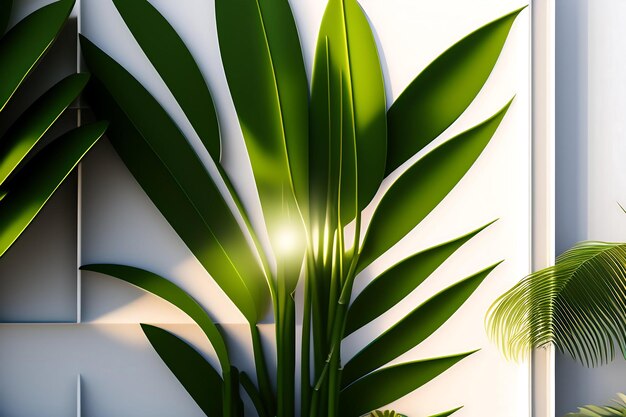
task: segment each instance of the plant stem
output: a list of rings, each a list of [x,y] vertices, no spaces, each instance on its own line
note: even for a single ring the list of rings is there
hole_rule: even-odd
[[[310,291],[311,281],[314,277],[312,260],[312,256],[307,255],[307,268],[305,276],[303,310],[303,318],[301,344],[301,416],[306,417],[311,405],[310,358],[311,315],[311,298]]]
[[[276,415],[276,408],[274,395],[269,376],[267,363],[258,327],[251,324],[250,327],[251,332],[254,356],[254,359],[260,396],[261,396],[266,413],[271,416]]]
[[[277,416],[282,417],[294,417],[295,375],[295,303],[291,293],[287,293],[286,282],[284,275],[284,267],[279,264],[278,281],[278,305],[276,321],[277,365]]]

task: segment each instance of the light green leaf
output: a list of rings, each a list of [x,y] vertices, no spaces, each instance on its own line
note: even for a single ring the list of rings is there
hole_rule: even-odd
[[[155,350],[163,361],[203,411],[207,417],[222,417],[222,397],[223,381],[217,371],[207,362],[205,358],[186,342],[173,334],[161,328],[141,323],[141,328]]]
[[[0,112],[2,110],[26,77],[34,67],[56,38],[64,25],[74,4],[74,0],[61,0],[38,9],[14,26],[0,41],[0,81]]]
[[[212,97],[202,74],[196,62],[182,40],[171,25],[167,21],[147,0],[114,0],[115,5],[140,46],[162,78],[174,96],[207,149],[217,163],[220,159],[220,135],[217,116]]]
[[[0,4],[0,38],[3,36],[6,30],[11,13],[12,8],[13,4],[13,0],[3,0]]]
[[[482,282],[498,264],[495,264],[443,290],[416,308],[360,351],[345,364],[342,374],[342,386],[346,386],[370,372],[391,361],[418,345],[443,325],[465,302]]]
[[[493,116],[482,123],[453,138],[431,151],[413,165],[391,186],[377,207],[369,226],[359,262],[359,270],[363,269],[394,245],[425,218],[444,198],[456,185],[472,166],[495,133],[512,102],[509,102]]]
[[[340,396],[340,415],[346,417],[356,417],[388,404],[406,395],[427,383],[466,357],[477,351],[466,353],[405,363],[381,369],[362,378],[342,390]]]
[[[472,33],[448,49],[419,74],[395,101],[388,112],[389,139],[386,170],[389,174],[438,136],[462,114],[474,99],[486,82],[496,63],[512,26],[522,8],[506,15],[486,25]]]
[[[263,1],[259,0],[216,0],[215,4],[218,36],[223,65],[231,94],[237,113],[248,151],[270,235],[275,231],[276,223],[280,223],[284,205],[291,207],[292,191],[294,189],[301,209],[306,209],[308,198],[308,160],[307,156],[308,118],[308,86],[297,29],[288,0]]]
[[[312,197],[312,206],[315,211],[316,222],[323,224],[324,212],[328,204],[332,211],[336,211],[336,200],[340,199],[340,217],[342,224],[346,224],[369,203],[379,187],[384,174],[387,136],[385,90],[376,43],[366,16],[356,0],[330,0],[322,20],[315,57],[311,103],[311,123],[310,168]]]
[[[98,82],[92,82],[88,90],[92,106],[98,115],[111,121],[109,137],[118,153],[144,190],[193,253],[249,321],[254,324],[265,315],[269,300],[269,294],[264,274],[254,253],[222,195],[196,154],[169,116],[148,92],[118,64],[83,37],[82,47],[86,60]]]
[[[451,410],[436,414],[437,415],[429,416],[432,417],[448,417],[463,408],[462,406]]]
[[[81,266],[81,270],[105,274],[119,279],[161,298],[175,306],[188,315],[201,328],[215,350],[223,372],[230,369],[230,361],[225,342],[221,333],[204,309],[196,300],[169,280],[151,272],[135,267],[111,264],[92,264]]]
[[[75,74],[69,76],[55,85],[26,110],[23,115],[2,137],[0,143],[0,184],[2,184],[23,160],[58,118],[77,97],[85,86],[89,78],[88,74]]]
[[[450,256],[469,240],[494,222],[492,222],[453,240],[425,250],[402,260],[382,273],[369,284],[365,288],[356,298],[350,306],[347,319],[345,334],[347,336],[373,320],[394,306],[416,288]]]
[[[6,252],[36,216],[44,205],[87,152],[103,134],[107,127],[107,122],[97,122],[72,130],[45,147],[21,169],[17,176],[6,182],[0,188],[0,195],[4,196],[0,202],[0,257]]]

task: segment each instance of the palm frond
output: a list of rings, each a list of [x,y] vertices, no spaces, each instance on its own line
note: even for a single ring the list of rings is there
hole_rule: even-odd
[[[528,276],[497,300],[490,309],[487,319],[488,332],[502,349],[506,356],[515,359],[523,359],[532,349],[554,343],[559,350],[567,353],[588,367],[608,362],[614,358],[616,343],[626,357],[626,243],[590,242],[577,244],[557,258],[555,266],[538,271]]]
[[[618,394],[618,398],[614,400],[612,405],[602,407],[593,405],[588,405],[579,408],[579,411],[574,413],[568,413],[566,417],[622,417],[626,416],[626,395],[622,394]]]

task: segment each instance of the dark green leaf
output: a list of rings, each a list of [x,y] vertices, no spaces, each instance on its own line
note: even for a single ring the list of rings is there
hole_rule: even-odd
[[[448,417],[463,408],[462,406],[454,409],[431,416],[432,417]]]
[[[418,345],[443,325],[465,302],[488,275],[499,264],[496,264],[465,279],[443,290],[419,306],[356,354],[353,358],[347,362],[342,373],[342,386],[346,386],[370,372],[391,361]]]
[[[107,127],[107,122],[98,122],[72,130],[48,145],[26,164],[16,177],[5,183],[0,188],[0,195],[4,196],[0,202],[0,257],[4,254],[36,216],[44,205],[87,152],[103,134]]]
[[[220,134],[216,112],[212,98],[204,78],[195,60],[177,33],[162,15],[147,0],[114,0],[115,5],[140,46],[161,76],[181,107],[216,163],[220,160]]]
[[[3,0],[0,4],[0,38],[2,37],[6,30],[11,13],[12,8],[13,4],[13,0]]]
[[[153,294],[171,303],[192,318],[204,332],[217,354],[222,370],[230,368],[230,362],[226,345],[220,331],[199,303],[183,290],[168,280],[156,274],[142,269],[123,265],[103,264],[82,265],[81,270],[96,272],[112,276]]]
[[[466,353],[405,363],[381,369],[364,377],[342,390],[340,396],[340,416],[345,417],[358,417],[370,411],[386,405],[417,389],[442,373],[458,362],[476,351]]]
[[[250,322],[255,323],[264,316],[269,302],[269,295],[263,272],[256,257],[226,202],[204,166],[173,121],[148,92],[118,64],[83,37],[83,50],[86,60],[99,82],[92,82],[88,90],[90,101],[97,115],[112,121],[109,136],[117,152],[150,198],[205,268]]]
[[[222,417],[222,396],[223,382],[217,371],[207,362],[205,358],[186,342],[169,332],[158,327],[145,324],[141,324],[142,330],[159,356],[198,405],[208,417]]]
[[[65,110],[77,97],[85,86],[89,78],[88,74],[73,74],[56,84],[25,111],[23,116],[2,136],[0,143],[0,185],[4,182],[28,154],[52,125]]]
[[[275,224],[280,222],[284,199],[290,199],[294,188],[301,209],[306,209],[308,197],[307,139],[308,133],[308,87],[298,33],[288,0],[263,1],[255,0],[216,0],[215,4],[218,35],[222,59],[229,87],[244,136],[270,235],[275,232]]]
[[[493,223],[492,222],[465,235],[450,241],[415,254],[401,261],[385,271],[371,282],[356,298],[350,306],[348,314],[345,335],[347,336],[373,320],[391,308],[416,288],[450,256],[470,239]]]
[[[67,19],[74,4],[74,0],[60,0],[39,9],[26,17],[10,30],[0,41],[0,81],[0,111],[2,110],[22,82],[34,67],[56,38]]]
[[[486,25],[472,33],[447,50],[428,66],[404,91],[393,104],[388,113],[389,139],[386,171],[390,173],[438,136],[460,116],[471,103],[487,80],[495,65],[506,40],[512,25],[522,8],[504,16]]]
[[[257,388],[254,383],[248,375],[243,371],[240,376],[240,382],[242,386],[248,395],[259,417],[269,417],[264,407],[263,400]]]
[[[376,44],[368,20],[356,0],[330,0],[323,18],[316,50],[311,103],[311,121],[310,166],[312,206],[319,223],[328,204],[334,211],[337,206],[335,202],[340,195],[340,219],[344,225],[367,205],[380,186],[384,174],[387,134],[385,89]]]
[[[364,268],[394,245],[424,219],[445,197],[468,171],[489,142],[506,113],[511,103],[509,102],[493,116],[482,123],[451,139],[425,155],[405,172],[400,177],[389,189],[376,209],[370,224],[359,262],[359,271]]]

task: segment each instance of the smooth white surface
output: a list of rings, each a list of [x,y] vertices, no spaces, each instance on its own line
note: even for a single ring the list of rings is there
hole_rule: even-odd
[[[507,363],[486,337],[483,325],[484,313],[496,297],[529,271],[530,253],[530,96],[530,14],[527,9],[519,16],[492,76],[468,111],[436,142],[440,142],[488,118],[515,95],[515,100],[497,133],[470,173],[427,219],[357,280],[356,291],[360,290],[374,274],[411,253],[470,231],[496,218],[500,219],[449,259],[420,288],[380,318],[345,341],[344,355],[347,359],[375,335],[436,292],[489,265],[505,259],[460,311],[434,335],[399,359],[408,360],[482,349],[416,392],[390,405],[411,416],[430,415],[462,405],[466,406],[454,416],[529,417],[529,364]],[[82,273],[82,325],[40,332],[18,327],[0,327],[0,338],[9,347],[0,344],[0,365],[6,375],[21,375],[21,385],[35,377],[45,388],[61,373],[82,375],[82,408],[84,417],[112,416],[198,415],[197,408],[147,344],[135,322],[168,323],[207,350],[186,317],[163,302],[106,276]],[[88,157],[82,167],[82,261],[126,263],[147,268],[168,277],[199,299],[228,328],[241,328],[242,317],[204,271],[134,181],[105,140]],[[362,1],[374,28],[383,61],[389,104],[418,72],[456,41],[478,27],[525,4],[518,0],[495,0],[420,2],[412,0]],[[219,59],[211,1],[188,0],[183,4],[161,0],[154,2],[184,38],[197,59],[213,93],[226,141],[223,160],[253,213],[253,221],[260,230],[262,223],[247,158]],[[132,72],[169,111],[200,152],[201,146],[189,125],[108,0],[82,0],[82,32]],[[307,67],[310,72],[316,34],[325,4],[322,0],[293,0],[292,4],[299,26]],[[7,416],[40,415],[19,394],[19,386],[10,386],[16,400]],[[56,415],[75,408],[76,400],[71,396],[63,406],[60,392],[38,389],[42,399],[54,396]],[[78,362],[60,355],[52,368],[30,366],[29,357],[46,364],[53,352],[81,352]],[[236,331],[234,339],[242,341],[238,357],[246,356],[247,335]],[[21,340],[30,343],[27,350],[20,350]],[[67,382],[75,388],[75,375]],[[62,365],[67,361],[72,364],[69,370]],[[0,393],[7,379],[1,378]]]

